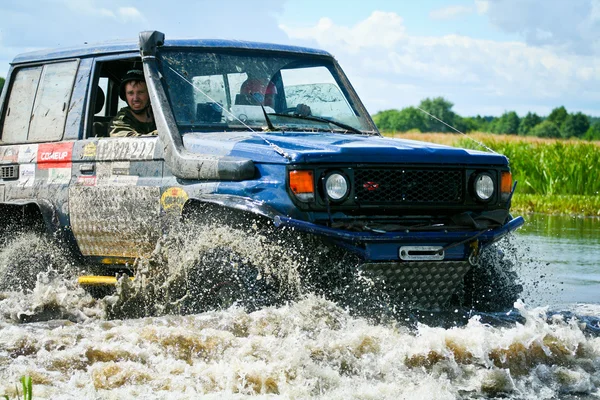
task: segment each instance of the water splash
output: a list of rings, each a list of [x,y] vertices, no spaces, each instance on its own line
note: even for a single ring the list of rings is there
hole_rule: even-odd
[[[597,394],[600,386],[600,339],[586,335],[577,319],[556,316],[547,320],[545,309],[528,309],[522,304],[516,305],[525,320],[512,326],[498,327],[484,323],[479,316],[471,317],[466,325],[448,329],[420,324],[412,328],[399,323],[374,324],[366,319],[354,317],[334,303],[312,294],[302,300],[278,307],[270,307],[250,313],[238,307],[187,316],[169,316],[75,324],[40,323],[24,325],[1,325],[0,352],[0,392],[10,390],[10,382],[20,374],[32,374],[36,395],[52,398],[67,394],[76,397],[124,398],[129,397],[162,398],[216,397],[239,398],[250,395],[265,398],[278,395],[287,398],[366,398],[395,399],[439,398],[446,399],[504,396],[511,398],[555,398],[566,395]]]
[[[201,312],[224,305],[212,301],[224,293],[217,292],[226,286],[238,294],[243,290],[249,299],[245,304],[250,310],[269,304],[270,299],[262,299],[271,289],[273,297],[285,294],[289,296],[299,293],[300,281],[298,267],[301,258],[294,249],[271,241],[257,229],[234,229],[212,224],[205,226],[195,227],[183,226],[172,234],[161,239],[150,257],[146,259],[139,259],[134,266],[136,280],[119,279],[116,295],[105,300],[110,317],[130,317]],[[268,287],[275,281],[281,284],[276,287]]]
[[[41,320],[64,319],[79,322],[92,318],[103,317],[105,313],[97,302],[92,297],[76,284],[76,269],[73,265],[73,261],[64,250],[46,236],[32,233],[25,233],[16,236],[10,241],[6,243],[0,254],[0,315],[3,320],[18,322],[32,322]]]
[[[191,232],[162,239],[151,257],[136,264],[139,280],[129,287],[122,280],[118,294],[97,301],[76,284],[70,260],[56,257],[37,274],[33,289],[0,293],[0,394],[14,395],[14,384],[24,374],[32,377],[36,398],[141,398],[156,399],[274,397],[291,398],[376,399],[462,399],[499,397],[520,399],[593,398],[600,396],[600,310],[597,305],[579,305],[570,310],[553,310],[548,306],[535,308],[518,301],[514,309],[499,313],[476,313],[458,308],[449,312],[416,312],[401,318],[363,318],[349,303],[330,301],[319,288],[302,282],[303,272],[314,273],[302,248],[295,248],[246,231],[234,233],[213,229],[203,232]],[[251,258],[265,280],[268,274],[289,279],[286,291],[295,294],[281,303],[251,311],[235,304],[224,309],[184,315],[174,315],[185,292],[180,289],[189,267],[202,262],[207,253],[229,268]],[[142,309],[146,317],[118,319],[113,307],[127,297],[133,309]],[[2,266],[16,254],[10,245],[0,256]],[[321,256],[309,257],[320,262],[331,256],[328,248],[320,248]],[[227,248],[237,255],[231,258],[228,252],[211,252],[215,248]],[[520,258],[519,254],[505,247],[506,256]],[[134,291],[149,288],[143,296]],[[275,254],[277,263],[269,262]]]

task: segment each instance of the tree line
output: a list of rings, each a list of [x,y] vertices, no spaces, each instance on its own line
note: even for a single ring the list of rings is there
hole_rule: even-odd
[[[380,130],[402,132],[413,130],[417,130],[421,132],[455,132],[454,128],[461,132],[471,132],[475,131],[502,134],[508,134],[534,136],[545,138],[579,138],[587,140],[600,140],[600,118],[588,116],[580,112],[569,114],[564,106],[554,108],[548,116],[543,117],[531,112],[520,118],[515,111],[507,111],[499,117],[487,116],[463,117],[452,111],[453,103],[441,97],[431,99],[427,98],[421,101],[418,107],[408,107],[400,110],[392,109],[379,112],[372,117]],[[5,83],[5,78],[0,77],[0,93]]]
[[[417,130],[421,132],[455,132],[454,128],[464,133],[474,131],[494,133],[533,136],[548,138],[579,138],[587,140],[600,140],[600,118],[588,116],[580,112],[574,113],[569,113],[564,106],[554,108],[548,116],[541,116],[531,112],[520,118],[515,111],[507,111],[499,117],[487,116],[463,117],[452,111],[453,103],[441,97],[431,99],[427,98],[421,101],[418,107],[408,107],[400,110],[392,109],[379,112],[372,117],[380,130],[405,132],[411,130]]]

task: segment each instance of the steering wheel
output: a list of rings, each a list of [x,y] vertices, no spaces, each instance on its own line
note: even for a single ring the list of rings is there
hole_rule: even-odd
[[[300,103],[295,106],[296,107],[290,107],[286,108],[281,112],[284,114],[288,114],[302,116],[309,116],[312,114],[311,110],[309,106],[301,103]]]
[[[292,114],[296,113],[297,109],[297,107],[295,106],[293,107],[288,107],[282,110],[281,113],[284,114]]]

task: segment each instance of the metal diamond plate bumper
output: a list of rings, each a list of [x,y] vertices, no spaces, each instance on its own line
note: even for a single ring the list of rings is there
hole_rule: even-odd
[[[458,261],[435,262],[425,261],[422,262],[365,263],[360,266],[366,274],[384,282],[387,292],[395,302],[399,303],[402,307],[432,310],[442,309],[446,306],[450,298],[462,283],[465,275],[471,267],[468,262]]]

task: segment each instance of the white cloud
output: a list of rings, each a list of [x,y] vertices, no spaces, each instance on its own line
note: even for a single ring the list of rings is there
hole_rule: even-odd
[[[114,18],[116,17],[113,11],[102,7],[95,7],[93,0],[62,0],[63,4],[69,9],[76,12],[87,15],[96,15],[104,17]]]
[[[295,28],[285,25],[278,26],[292,39],[314,39],[325,47],[339,47],[350,53],[356,53],[364,48],[371,47],[377,47],[390,48],[394,46],[405,37],[405,29],[402,18],[395,13],[390,12],[374,11],[368,18],[352,27],[336,26],[330,18],[321,18],[314,27],[302,28]]]
[[[489,7],[489,0],[475,0],[475,4],[476,8],[478,14],[484,14],[488,11]]]
[[[600,19],[600,0],[592,0],[591,6],[590,19],[590,20],[595,21],[599,21]]]
[[[600,36],[600,0],[571,0],[567,1],[555,0],[495,0],[488,2],[488,8],[486,14],[493,25],[506,32],[520,34],[529,45],[551,48],[555,51],[585,55],[600,54],[600,44],[598,40]]]
[[[491,103],[503,103],[497,109],[501,113],[506,110],[515,110],[520,114],[545,108],[549,111],[569,99],[574,101],[582,99],[600,101],[600,60],[591,57],[559,54],[550,48],[537,47],[521,42],[501,42],[479,39],[458,35],[448,35],[440,37],[412,36],[405,31],[401,17],[390,13],[373,13],[369,18],[353,26],[340,26],[330,19],[323,18],[314,26],[295,29],[282,27],[291,38],[317,41],[318,45],[330,51],[338,57],[371,112],[383,109],[418,104],[426,92],[434,96],[443,95],[456,104],[456,108],[469,109],[470,116],[479,112],[472,112],[487,99]],[[553,33],[539,30],[541,36]],[[393,34],[386,39],[386,29]],[[456,99],[461,99],[466,103],[462,106]],[[385,14],[386,18],[377,18]]]
[[[429,13],[430,18],[437,20],[447,20],[456,18],[461,16],[466,15],[473,13],[473,8],[465,6],[457,5],[449,6],[434,10]]]
[[[56,0],[12,1],[0,0],[0,13],[2,17],[0,49],[0,76],[6,77],[9,67],[9,62],[19,53],[45,48],[56,48],[108,41],[129,39],[136,40],[140,31],[157,29],[165,33],[168,38],[184,37],[241,39],[268,42],[290,42],[284,32],[278,28],[275,15],[283,9],[282,2],[278,0],[259,0],[251,2],[240,0],[210,2],[193,0],[184,0],[177,2],[177,6],[167,4],[162,0],[129,1],[113,0]]]
[[[125,22],[138,21],[144,21],[145,19],[138,9],[134,7],[121,7],[118,9],[118,13],[121,20]]]
[[[129,6],[125,7],[119,7],[114,11],[110,9],[96,6],[94,1],[90,0],[61,0],[66,7],[76,13],[88,16],[96,16],[105,17],[125,23],[140,21],[146,21],[142,14],[137,8]]]
[[[69,46],[118,39],[135,39],[140,30],[159,29],[169,37],[216,37],[317,46],[330,51],[337,57],[370,111],[416,105],[425,97],[443,96],[455,103],[455,110],[466,116],[514,109],[518,112],[548,110],[563,104],[569,111],[597,109],[600,98],[600,10],[600,0],[473,0],[469,3],[462,1],[471,11],[471,18],[486,18],[498,29],[511,33],[511,37],[523,37],[522,41],[500,42],[458,35],[435,36],[416,36],[409,31],[402,17],[394,12],[375,11],[357,23],[345,23],[333,15],[305,25],[278,24],[275,15],[284,8],[280,0],[236,1],[232,9],[232,2],[202,2],[189,0],[179,7],[165,7],[163,0],[147,0],[143,3],[114,0],[46,0],[33,2],[0,1],[0,12],[3,17],[0,41],[0,76],[6,77],[10,60],[18,53],[43,48]],[[202,23],[198,24],[198,15],[202,15]],[[55,23],[63,20],[70,22],[66,24]]]

